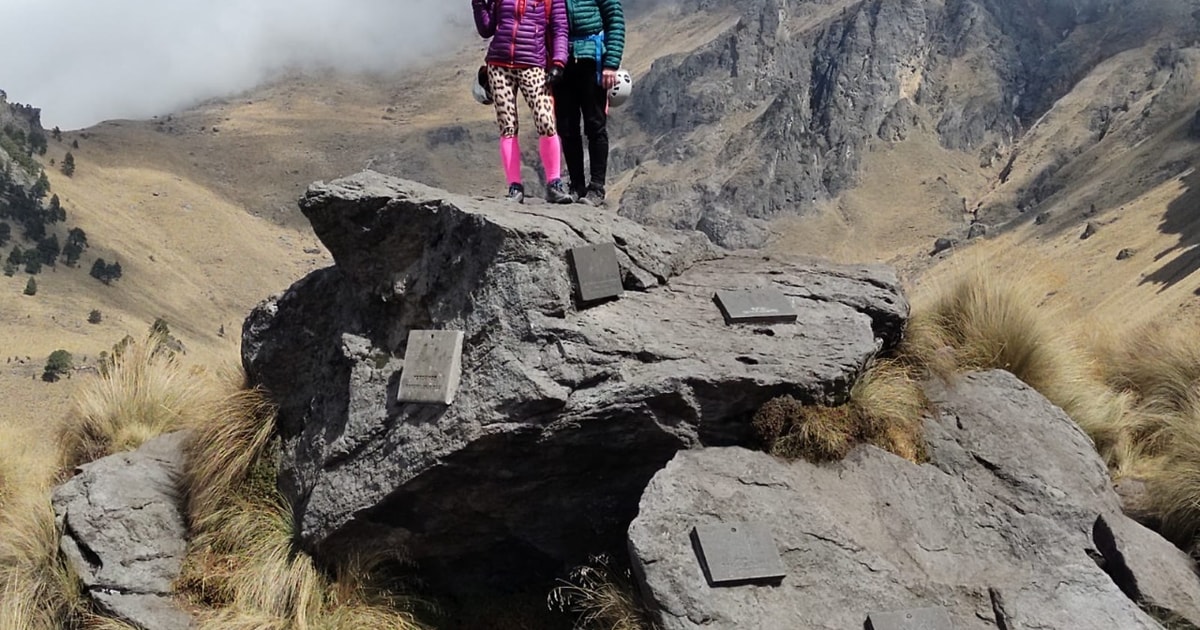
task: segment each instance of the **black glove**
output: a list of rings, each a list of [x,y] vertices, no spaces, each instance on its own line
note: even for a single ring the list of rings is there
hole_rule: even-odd
[[[547,71],[547,82],[551,85],[556,85],[562,79],[564,72],[562,67],[557,65],[552,65]]]

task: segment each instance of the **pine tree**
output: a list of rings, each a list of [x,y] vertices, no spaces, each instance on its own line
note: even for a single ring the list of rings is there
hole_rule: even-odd
[[[36,249],[28,249],[24,251],[23,255],[25,267],[25,271],[30,274],[36,274],[40,273],[42,265],[42,254]]]
[[[61,142],[62,138],[62,133],[59,127],[55,126],[52,131],[52,136],[55,141]]]
[[[24,290],[24,294],[28,296],[32,296],[36,295],[37,291],[37,284],[35,278],[30,277]]]
[[[19,245],[14,245],[13,250],[11,250],[6,262],[18,266],[22,265],[24,261],[24,253]]]
[[[56,266],[57,260],[61,252],[59,242],[55,234],[50,234],[38,243],[38,251],[41,255],[43,264],[53,267]]]
[[[75,160],[73,154],[68,151],[63,159],[61,166],[61,172],[65,175],[69,177],[73,176],[75,169]]]
[[[81,228],[73,228],[68,232],[67,243],[63,248],[62,254],[65,258],[65,264],[72,267],[76,266],[81,255],[88,245],[86,233]]]
[[[38,200],[43,199],[50,189],[50,183],[44,170],[42,170],[37,181],[31,190],[32,197]]]
[[[51,223],[55,223],[65,221],[66,217],[66,211],[62,208],[60,200],[57,194],[52,195],[47,209],[48,221]]]
[[[5,222],[0,222],[0,247],[6,246],[11,239],[11,226]]]

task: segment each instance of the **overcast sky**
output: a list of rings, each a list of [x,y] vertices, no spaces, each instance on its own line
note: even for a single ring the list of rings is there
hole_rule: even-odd
[[[348,70],[383,70],[397,67],[474,36],[468,0],[0,0],[0,86],[12,100],[42,108],[45,127],[79,128],[112,118],[146,118],[179,109],[207,98],[232,94],[252,87],[285,66],[322,64]]]

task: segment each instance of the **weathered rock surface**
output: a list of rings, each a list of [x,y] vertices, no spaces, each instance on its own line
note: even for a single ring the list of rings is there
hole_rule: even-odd
[[[1200,586],[1187,558],[1156,535],[1123,516],[1105,470],[1089,439],[1058,409],[1006,372],[990,372],[965,376],[955,388],[932,391],[941,412],[928,422],[932,463],[919,466],[872,447],[861,447],[841,462],[820,466],[802,462],[790,464],[736,446],[681,452],[650,482],[628,536],[635,571],[665,630],[692,628],[728,628],[861,630],[870,612],[945,606],[958,630],[1012,628],[1161,628],[1132,598],[1194,621]],[[780,586],[708,587],[687,537],[695,523],[759,520],[770,527],[789,573]]]
[[[89,594],[103,611],[146,630],[188,629],[191,617],[173,604],[171,594],[186,552],[186,528],[177,481],[183,462],[182,446],[187,434],[178,432],[152,439],[136,451],[112,455],[80,467],[77,475],[54,491],[53,500],[57,523],[62,532],[61,549],[80,577]]]
[[[404,544],[435,580],[443,569],[457,588],[468,588],[474,577],[514,585],[549,575],[608,542],[619,547],[645,484],[680,448],[747,443],[750,417],[762,402],[784,393],[815,402],[844,399],[849,384],[878,350],[898,340],[908,309],[891,270],[880,267],[847,267],[720,254],[699,233],[655,232],[609,213],[544,205],[516,206],[458,196],[369,172],[311,188],[300,205],[337,265],[314,273],[254,310],[243,328],[243,360],[253,380],[266,386],[278,402],[283,448],[281,487],[294,506],[300,542],[318,555],[375,541]],[[410,328],[455,329],[465,331],[462,384],[451,407],[396,403],[396,390]],[[626,295],[585,309],[575,302],[566,256],[569,247],[615,241]],[[796,324],[726,327],[712,298],[717,288],[775,286],[791,297],[801,314]]]

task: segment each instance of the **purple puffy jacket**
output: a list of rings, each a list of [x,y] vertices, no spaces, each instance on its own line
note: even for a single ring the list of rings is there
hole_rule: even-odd
[[[547,67],[552,63],[565,67],[568,54],[568,21],[565,0],[473,0],[474,14],[477,30],[483,38],[493,37],[486,58],[486,63],[511,67]]]

